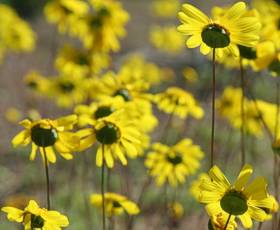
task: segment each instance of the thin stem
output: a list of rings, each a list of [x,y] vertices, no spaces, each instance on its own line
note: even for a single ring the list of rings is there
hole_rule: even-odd
[[[261,230],[262,228],[262,226],[263,222],[260,222],[257,230]]]
[[[102,163],[101,180],[101,185],[102,201],[102,229],[105,230],[106,225],[105,227],[106,222],[105,217],[105,193],[104,184],[105,168],[104,151],[104,145],[103,143],[101,147],[102,149]]]
[[[223,230],[226,230],[230,220],[231,216],[231,214],[229,214],[229,215],[224,228]]]
[[[212,113],[211,130],[211,168],[213,167],[214,163],[214,147],[215,129],[215,103],[216,79],[216,73],[215,52],[215,48],[213,48],[212,65]]]
[[[244,128],[245,124],[245,116],[244,109],[245,87],[244,74],[243,61],[241,55],[240,58],[240,77],[242,93],[241,98],[241,126],[240,128],[241,138],[240,142],[241,146],[241,169],[245,163],[246,158],[245,157],[245,132]]]
[[[47,209],[50,210],[50,187],[49,174],[48,163],[46,151],[44,146],[43,148],[44,161],[45,169],[46,181],[46,185],[47,201]]]
[[[276,117],[274,134],[274,139],[276,142],[277,138],[279,125],[279,111],[280,97],[279,92],[280,94],[280,88],[279,81],[277,81],[276,86],[276,108],[277,106],[276,113]]]

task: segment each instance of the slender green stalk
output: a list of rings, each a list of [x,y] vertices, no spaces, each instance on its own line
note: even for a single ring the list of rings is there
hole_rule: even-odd
[[[210,153],[211,159],[211,168],[213,167],[214,163],[214,147],[215,129],[215,102],[216,84],[216,65],[215,61],[216,57],[215,52],[216,51],[214,47],[213,49],[212,64],[212,112],[211,129],[211,149]]]
[[[230,221],[231,215],[230,213],[229,215],[224,228],[223,230],[226,230]]]
[[[47,209],[50,210],[50,187],[49,172],[48,163],[46,151],[44,147],[43,147],[44,163],[45,169],[46,181],[46,185],[47,201]]]
[[[258,226],[258,229],[256,230],[261,230],[262,228],[262,226],[263,222],[260,222]]]
[[[245,150],[245,116],[244,107],[245,89],[244,73],[243,60],[241,56],[240,57],[240,77],[242,93],[241,100],[241,124],[240,131],[241,137],[240,141],[241,153],[241,169],[245,163],[246,159]]]
[[[105,190],[104,186],[105,168],[104,151],[104,145],[103,143],[101,147],[102,149],[102,162],[101,181],[101,185],[102,201],[102,229],[105,230],[106,228],[105,210],[105,193],[104,189]]]

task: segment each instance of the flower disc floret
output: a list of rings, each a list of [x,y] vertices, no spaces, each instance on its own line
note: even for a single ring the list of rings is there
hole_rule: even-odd
[[[33,214],[31,216],[31,229],[33,229],[37,228],[42,229],[44,225],[44,220],[41,216],[37,216]]]
[[[110,123],[106,123],[103,127],[98,130],[96,130],[96,139],[103,144],[108,145],[112,144],[117,142],[120,137],[119,129],[114,124]]]
[[[40,125],[38,124],[31,128],[31,138],[34,143],[38,146],[43,147],[53,146],[54,145],[56,141],[58,136],[56,131],[54,128],[50,128],[48,129],[40,127]]]
[[[128,90],[126,89],[120,89],[116,91],[114,95],[115,96],[119,96],[124,97],[122,98],[126,101],[130,101],[132,99],[130,94]]]
[[[114,112],[114,109],[112,107],[108,106],[101,106],[98,108],[97,109],[94,114],[94,118],[97,119],[108,116]]]
[[[225,194],[223,198],[221,199],[220,204],[223,210],[228,213],[234,215],[241,215],[245,213],[248,209],[246,199],[242,193],[234,190],[230,190],[229,192]]]
[[[244,58],[251,60],[253,60],[257,58],[257,53],[255,48],[243,46],[239,45],[238,48],[239,48],[239,52],[241,57]]]
[[[214,23],[214,24],[207,25],[203,30],[201,35],[202,37],[203,42],[207,44],[209,47],[214,48],[222,48],[227,47],[230,43],[230,38],[229,33],[226,29],[219,25]]]

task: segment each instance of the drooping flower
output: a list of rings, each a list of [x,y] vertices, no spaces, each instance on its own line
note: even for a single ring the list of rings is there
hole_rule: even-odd
[[[182,23],[178,28],[178,30],[189,37],[189,38],[186,44],[188,48],[195,48],[199,46],[202,54],[206,55],[210,52],[212,48],[216,48],[217,56],[222,57],[224,52],[229,53],[233,53],[236,57],[239,54],[237,46],[238,45],[249,47],[255,46],[259,39],[259,32],[261,25],[256,17],[246,15],[246,4],[243,2],[238,2],[223,13],[221,17],[214,18],[210,18],[198,9],[190,4],[183,4],[181,13],[179,11],[179,18]]]
[[[60,230],[64,227],[67,227],[69,224],[68,218],[57,211],[52,210],[48,210],[44,208],[40,208],[37,203],[33,200],[30,200],[28,205],[26,206],[24,210],[21,210],[17,208],[11,207],[3,207],[1,210],[6,213],[7,213],[7,218],[11,221],[17,222],[23,224],[25,230],[41,229],[44,230]]]
[[[56,161],[56,156],[54,150],[55,150],[64,158],[68,160],[73,158],[72,152],[76,150],[79,146],[79,137],[72,132],[73,126],[77,121],[77,115],[70,115],[55,120],[47,119],[43,119],[32,121],[26,119],[20,122],[20,123],[25,129],[15,136],[12,141],[12,144],[16,147],[19,145],[25,146],[32,143],[32,148],[30,156],[30,160],[34,160],[38,149],[41,154],[43,159],[45,159],[44,155],[46,151],[46,157],[48,162],[55,163]]]
[[[109,192],[104,194],[105,200],[105,212],[109,217],[114,216],[120,215],[124,213],[126,213],[129,215],[137,215],[140,211],[138,205],[133,202],[129,200],[124,196],[114,193]],[[92,194],[90,198],[90,202],[95,206],[101,209],[102,209],[102,202],[103,204],[102,195],[100,194]]]
[[[200,162],[199,161],[204,155],[199,146],[193,144],[191,139],[186,139],[182,140],[175,145],[170,147],[162,144],[158,143],[153,144],[152,149],[147,155],[145,162],[146,167],[148,168],[151,175],[156,178],[156,182],[158,186],[162,185],[166,182],[173,186],[177,186],[184,183],[187,176],[194,174],[200,166]]]

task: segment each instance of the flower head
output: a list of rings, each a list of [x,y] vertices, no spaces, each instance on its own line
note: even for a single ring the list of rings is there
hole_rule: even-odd
[[[105,200],[105,211],[108,216],[112,216],[119,215],[126,213],[129,215],[137,215],[140,211],[139,207],[133,202],[129,200],[124,196],[114,193],[106,193],[104,194]],[[97,208],[102,208],[102,203],[103,203],[101,194],[92,194],[90,198],[90,201],[93,205],[99,207]]]
[[[30,156],[30,160],[34,160],[38,149],[38,147],[43,159],[45,159],[44,154],[44,150],[46,153],[47,162],[56,163],[56,156],[54,152],[54,149],[64,158],[68,160],[73,158],[72,152],[78,148],[79,144],[79,137],[70,131],[73,127],[73,126],[77,121],[77,115],[69,115],[71,116],[62,117],[58,119],[54,120],[48,119],[43,119],[32,121],[26,119],[20,122],[20,123],[25,129],[18,134],[13,138],[12,143],[15,147],[19,145],[25,146],[32,142],[32,150]]]
[[[52,210],[48,210],[44,208],[40,208],[37,203],[33,200],[30,200],[28,205],[26,206],[24,210],[21,210],[17,208],[11,207],[3,207],[1,210],[6,213],[7,213],[7,217],[10,221],[14,221],[23,224],[25,230],[41,229],[44,230],[55,230],[53,229],[61,230],[63,226],[64,227],[67,227],[69,224],[68,218],[65,216],[56,211]]]

